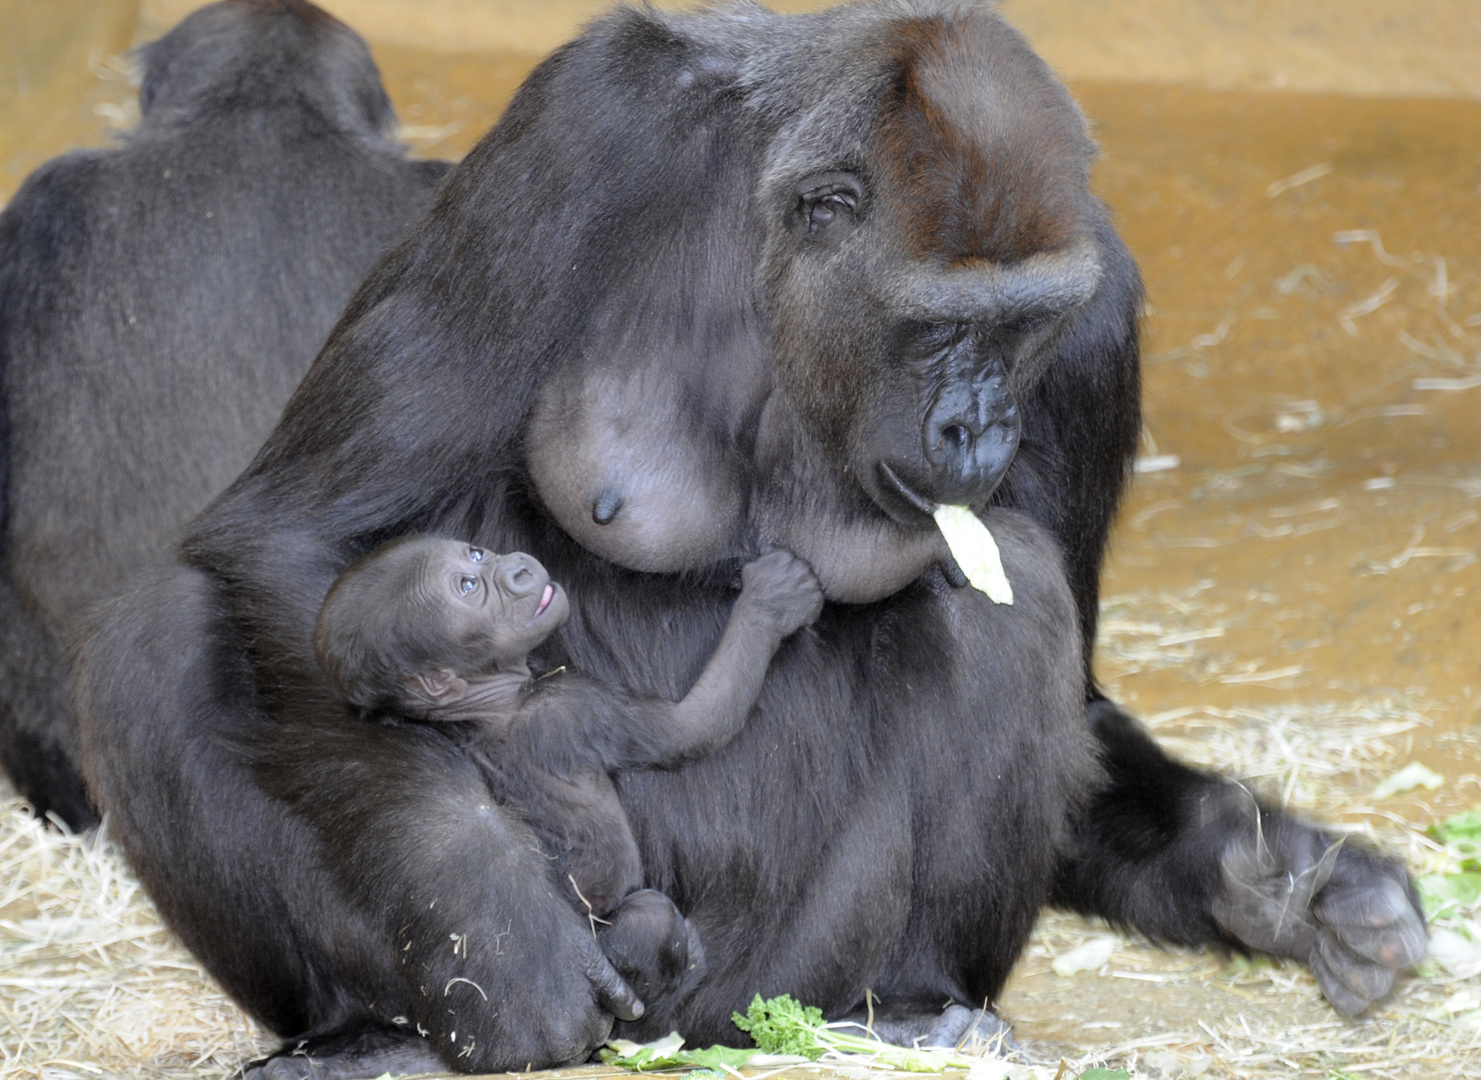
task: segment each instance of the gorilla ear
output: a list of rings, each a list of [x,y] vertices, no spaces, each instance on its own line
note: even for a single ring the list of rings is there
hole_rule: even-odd
[[[795,186],[795,198],[786,218],[787,227],[797,238],[814,243],[836,244],[862,219],[866,198],[866,189],[859,177],[850,172],[838,170],[811,174]]]
[[[403,682],[414,697],[425,701],[431,706],[444,706],[458,701],[465,697],[469,688],[466,680],[450,669],[437,668],[404,675]]]

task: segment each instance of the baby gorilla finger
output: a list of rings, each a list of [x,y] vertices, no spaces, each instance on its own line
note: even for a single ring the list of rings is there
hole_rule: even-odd
[[[823,596],[820,584],[808,564],[788,551],[776,549],[747,564],[742,570],[743,596],[775,626],[776,630],[784,636],[815,621],[823,606]]]

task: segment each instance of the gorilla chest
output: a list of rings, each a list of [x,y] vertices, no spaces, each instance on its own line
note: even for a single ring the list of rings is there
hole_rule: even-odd
[[[538,497],[561,528],[593,554],[625,568],[655,573],[694,572],[776,547],[788,548],[810,564],[830,599],[851,603],[873,602],[898,592],[943,557],[944,547],[935,529],[905,529],[852,494],[843,466],[801,438],[755,385],[716,383],[655,363],[620,370],[614,366],[572,370],[551,377],[541,389],[526,437],[527,466]],[[758,455],[758,439],[773,451]]]
[[[564,530],[596,555],[630,569],[663,573],[699,568],[741,553],[745,501],[742,463],[726,435],[686,405],[691,394],[674,373],[652,365],[623,372],[604,367],[552,378],[539,395],[527,439],[528,468],[541,501]]]

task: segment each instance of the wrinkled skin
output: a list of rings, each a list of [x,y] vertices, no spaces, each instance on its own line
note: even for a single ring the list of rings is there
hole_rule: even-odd
[[[731,743],[699,761],[617,777],[649,886],[671,897],[705,941],[707,974],[618,1030],[638,1038],[680,1029],[692,1043],[741,1041],[728,1016],[755,995],[788,992],[836,1017],[855,1014],[871,989],[892,1023],[928,1038],[992,1026],[978,1011],[996,997],[1043,904],[1054,901],[1170,942],[1299,951],[1334,975],[1344,1009],[1388,989],[1357,961],[1399,971],[1414,961],[1422,924],[1397,863],[1345,845],[1322,888],[1293,895],[1317,944],[1291,932],[1291,903],[1268,882],[1305,872],[1326,844],[1315,829],[1251,805],[1237,785],[1173,762],[1089,680],[1101,556],[1139,432],[1136,269],[1087,186],[1092,147],[1073,102],[1021,40],[991,13],[923,0],[913,9],[870,3],[785,19],[748,6],[694,14],[617,13],[537,68],[498,125],[455,171],[415,236],[366,282],[253,467],[195,524],[174,570],[140,585],[106,613],[82,654],[88,777],[165,916],[224,984],[277,1032],[306,1041],[330,1076],[360,1075],[377,1064],[335,1050],[345,1031],[422,1031],[443,1063],[474,1072],[556,1063],[590,1050],[610,1029],[608,972],[583,983],[578,920],[510,821],[478,799],[451,749],[338,726],[308,648],[314,610],[339,569],[392,535],[432,530],[538,556],[573,596],[573,615],[537,660],[671,700],[703,665],[724,628],[739,564],[777,544],[809,563],[831,602],[776,654],[749,720]],[[928,514],[942,500],[971,506],[997,538],[1016,601],[1009,608],[961,585]],[[442,829],[466,845],[427,844]],[[241,757],[214,749],[229,732]],[[466,933],[466,958],[445,946]]]

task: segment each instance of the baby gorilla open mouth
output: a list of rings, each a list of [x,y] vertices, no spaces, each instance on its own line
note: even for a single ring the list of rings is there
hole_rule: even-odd
[[[534,614],[533,618],[538,618],[547,609],[554,597],[555,593],[555,588],[553,583],[547,583],[543,590],[540,601]]]

